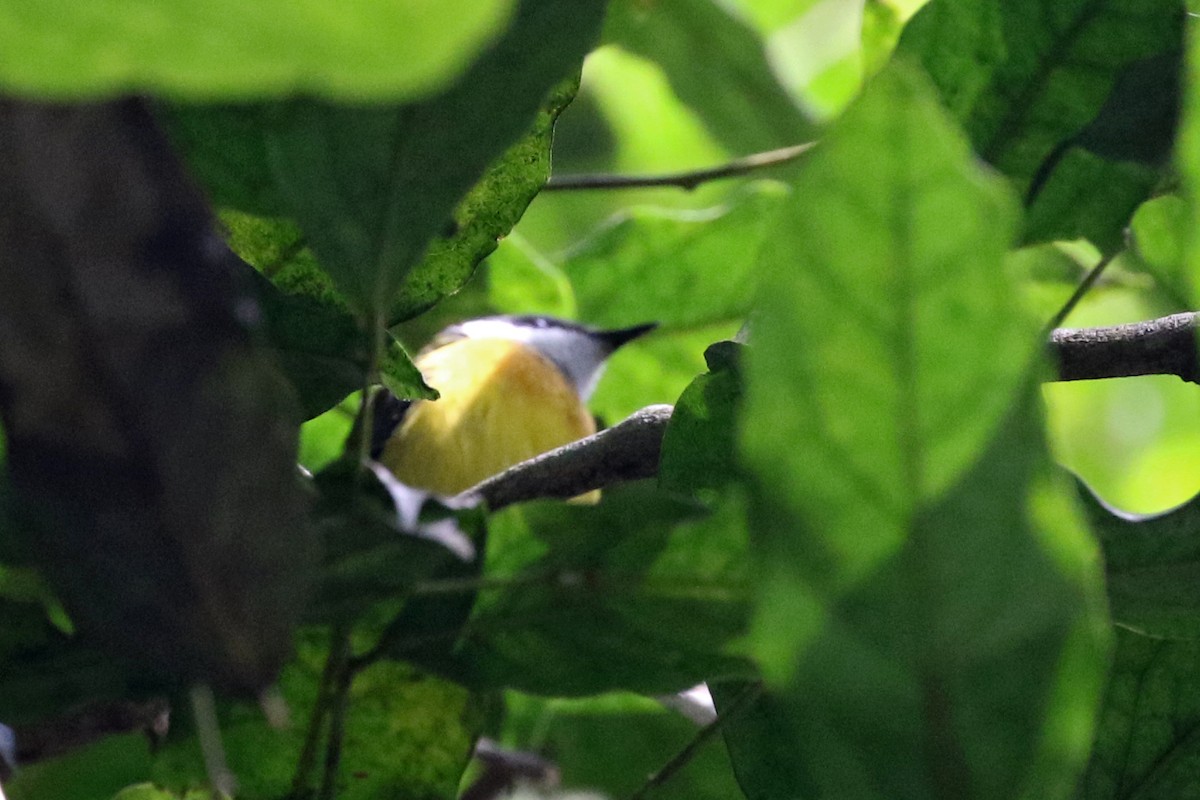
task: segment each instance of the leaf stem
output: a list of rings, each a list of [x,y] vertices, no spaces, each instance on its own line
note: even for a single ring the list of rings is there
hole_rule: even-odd
[[[744,175],[761,169],[784,165],[795,160],[817,145],[815,141],[744,156],[713,167],[687,171],[649,175],[584,174],[552,176],[544,187],[543,191],[612,190],[619,189],[665,187],[676,187],[689,191],[706,182]]]
[[[651,790],[664,784],[687,765],[697,754],[720,730],[723,724],[732,719],[742,712],[762,694],[762,682],[754,682],[746,687],[723,711],[715,720],[701,728],[697,732],[684,748],[647,779],[645,783],[629,797],[629,800],[643,800]]]

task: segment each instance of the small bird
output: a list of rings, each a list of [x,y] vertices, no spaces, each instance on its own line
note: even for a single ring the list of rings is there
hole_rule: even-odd
[[[596,386],[608,357],[618,348],[656,328],[657,322],[618,329],[600,330],[545,316],[492,316],[454,324],[440,332],[415,361],[428,384],[440,392],[439,400],[407,402],[389,396],[377,399],[372,454],[403,483],[443,495],[455,495],[517,463],[594,433],[597,424],[585,404]]]

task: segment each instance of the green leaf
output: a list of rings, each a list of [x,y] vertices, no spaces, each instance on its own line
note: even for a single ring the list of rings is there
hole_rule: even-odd
[[[605,40],[659,64],[680,99],[696,112],[710,132],[732,153],[742,155],[806,141],[814,137],[814,127],[779,84],[766,55],[761,37],[725,5],[711,0],[660,0],[651,4],[632,0],[612,1],[606,23]]]
[[[363,388],[370,363],[371,339],[316,262],[297,226],[284,219],[266,218],[226,209],[220,216],[228,244],[258,272],[247,270],[246,280],[255,290],[262,312],[267,343],[276,361],[295,388],[305,419],[310,419],[341,402],[348,395]],[[398,342],[391,342],[379,367],[383,383],[400,398],[430,398],[435,396]]]
[[[1180,798],[1195,795],[1200,789],[1200,749],[1195,734],[1200,721],[1200,695],[1195,678],[1195,668],[1200,659],[1200,642],[1165,641],[1116,628],[1116,651],[1101,709],[1094,749],[1075,796],[1082,800],[1114,800],[1118,798]]]
[[[351,800],[370,800],[381,797],[452,797],[483,723],[487,706],[483,699],[455,685],[402,664],[381,661],[356,672],[348,694],[341,754],[336,773],[336,797]],[[297,655],[281,675],[278,687],[293,716],[285,730],[271,729],[260,710],[252,705],[228,704],[221,709],[221,734],[230,766],[239,781],[238,797],[248,800],[273,800],[298,789],[302,796],[315,796],[315,786],[292,786],[300,754],[315,706],[328,646],[327,636],[310,630],[300,637]],[[205,774],[199,744],[187,718],[173,721],[171,736],[157,754],[150,774],[157,785],[179,792],[202,782]],[[324,756],[324,743],[318,749],[317,781]]]
[[[828,586],[837,586],[899,544],[905,519],[925,500],[936,496],[972,464],[1012,402],[1035,353],[1035,330],[1021,313],[1010,282],[998,267],[1013,231],[1014,203],[1002,184],[976,168],[962,139],[915,76],[899,69],[881,75],[808,160],[763,250],[764,279],[760,294],[761,325],[755,324],[745,436],[745,452],[781,499],[814,516],[828,537],[854,536],[857,555],[837,574],[827,574]],[[810,486],[814,496],[801,499],[792,487]],[[869,540],[850,532],[872,530]]]
[[[1087,235],[1105,250],[1120,245],[1120,231],[1139,200],[1147,197],[1157,177],[1154,169],[1118,163],[1135,161],[1157,167],[1170,150],[1178,104],[1178,54],[1182,49],[1184,11],[1180,0],[1027,0],[999,3],[989,0],[933,0],[906,27],[897,51],[919,60],[932,77],[952,115],[962,123],[977,153],[1012,179],[1032,207],[1027,240]],[[1091,201],[1081,210],[1071,204],[1081,200]],[[1105,213],[1100,221],[1089,217],[1098,211]]]
[[[1086,238],[1104,253],[1111,253],[1124,248],[1126,227],[1138,206],[1151,195],[1161,179],[1160,170],[1129,161],[1111,161],[1084,149],[1072,146],[1066,150],[1029,206],[1023,239],[1026,243]]]
[[[1133,265],[1150,273],[1161,287],[1182,307],[1187,307],[1189,303],[1191,281],[1186,271],[1186,266],[1189,208],[1185,199],[1177,195],[1165,195],[1143,203],[1134,215],[1131,224],[1131,246],[1138,259]]]
[[[1171,511],[1153,515],[1133,515],[1107,506],[1086,488],[1081,488],[1080,494],[1091,524],[1103,548],[1112,621],[1142,634],[1165,639],[1200,639],[1200,502],[1193,500]]]
[[[743,681],[711,683],[709,687],[717,712],[724,720],[721,730],[740,787],[747,800],[773,800],[798,796],[797,787],[806,784],[804,758],[797,758],[794,737],[785,734],[789,726],[788,711],[776,697],[760,689],[744,708],[730,712],[729,708],[739,702],[745,692],[756,691],[753,683]]]
[[[475,540],[481,540],[481,520],[482,513],[466,508],[449,510],[427,492],[400,484],[383,466],[371,462],[371,479],[359,474],[357,458],[336,462],[318,474],[315,484],[321,496],[315,513],[326,542],[326,558],[319,595],[309,616],[321,620],[352,620],[380,602],[386,604],[402,601],[417,582],[446,570],[455,560],[470,563],[477,560]]]
[[[1191,281],[1189,296],[1194,307],[1198,300],[1197,290],[1200,284],[1194,277],[1200,268],[1200,237],[1197,233],[1200,228],[1200,87],[1200,39],[1194,36],[1189,39],[1186,57],[1186,92],[1184,100],[1184,116],[1176,152],[1176,160],[1182,184],[1181,194],[1188,205],[1183,223],[1184,273]]]
[[[507,747],[547,754],[560,776],[559,787],[565,792],[580,791],[601,792],[605,797],[628,798],[645,783],[647,777],[658,770],[696,737],[696,724],[647,697],[618,693],[579,699],[542,698],[510,692],[505,695],[506,716],[500,739]],[[737,797],[738,788],[731,778],[729,759],[716,741],[700,749],[681,771],[653,789],[652,796],[661,800],[726,800]]]
[[[578,88],[578,76],[571,76],[556,86],[539,112],[531,129],[488,168],[482,179],[464,197],[454,213],[454,235],[434,239],[422,260],[405,279],[390,318],[394,322],[409,319],[458,291],[473,275],[476,267],[512,229],[527,207],[549,178],[551,143],[554,125],[559,115],[573,99]]]
[[[456,288],[522,211],[545,178],[545,146],[552,121],[571,94],[565,83],[547,100],[554,86],[573,75],[598,33],[604,4],[597,0],[567,6],[547,0],[521,0],[509,27],[451,88],[436,96],[403,106],[348,106],[310,100],[295,100],[255,106],[168,109],[168,125],[217,201],[256,214],[294,217],[337,289],[357,314],[390,323],[420,311]],[[450,240],[433,247],[426,262],[418,268],[435,238]],[[485,182],[461,205],[464,197],[482,177]],[[536,127],[528,139],[513,146],[532,124]]]
[[[271,0],[249,4],[228,0],[177,1],[123,0],[84,6],[61,0],[32,4],[6,4],[0,11],[0,83],[9,93],[36,94],[64,99],[143,93],[202,100],[305,94],[358,100],[394,100],[428,94],[454,79],[501,29],[512,8],[512,0],[471,0],[455,5],[453,25],[447,23],[439,0],[413,0],[400,4],[376,0],[353,0],[339,5],[335,22],[324,3]]]
[[[596,507],[542,502],[508,510],[492,518],[484,586],[457,653],[464,680],[475,686],[503,686],[547,695],[581,695],[616,689],[650,692],[678,691],[710,676],[744,673],[745,662],[726,653],[726,645],[742,631],[745,622],[744,527],[742,507],[734,497],[706,519],[697,519],[704,509],[635,484],[608,490]]]
[[[618,216],[567,254],[560,267],[574,288],[580,318],[599,325],[619,325],[653,318],[666,328],[692,328],[724,322],[741,321],[750,308],[757,288],[757,260],[778,210],[788,195],[782,184],[758,180],[731,196],[725,204],[705,211],[677,211],[648,207],[636,207]]]
[[[131,733],[102,738],[86,747],[49,760],[20,766],[10,781],[5,780],[4,789],[9,800],[108,800],[115,795],[122,800],[176,800],[176,795],[161,795],[148,792],[138,793],[127,787],[131,783],[145,779],[151,762],[150,744],[144,733]],[[211,800],[207,794],[190,800]]]
[[[765,278],[748,357],[742,448],[759,486],[754,518],[763,576],[751,647],[783,706],[783,737],[802,758],[792,796],[835,794],[841,797],[1007,797],[1037,786],[1041,796],[1061,796],[1073,780],[1089,741],[1089,711],[1099,689],[1104,643],[1094,549],[1049,467],[1028,377],[1038,333],[1020,313],[1015,289],[1000,267],[1014,225],[1013,201],[1003,186],[976,166],[963,139],[918,75],[896,66],[878,77],[806,162],[764,255]]]
[[[721,342],[710,347],[705,355],[711,371],[696,378],[684,392],[677,403],[663,439],[659,476],[661,485],[669,490],[684,491],[719,487],[736,478],[740,471],[736,456],[736,424],[744,392],[739,363],[745,346],[730,342]]]
[[[264,118],[266,148],[273,178],[325,268],[357,311],[390,320],[397,305],[397,293],[436,235],[443,235],[460,200],[488,168],[528,127],[552,87],[575,69],[597,35],[604,4],[598,0],[566,5],[548,0],[521,0],[509,30],[470,68],[456,86],[435,98],[405,108],[355,109],[299,101],[273,108]]]

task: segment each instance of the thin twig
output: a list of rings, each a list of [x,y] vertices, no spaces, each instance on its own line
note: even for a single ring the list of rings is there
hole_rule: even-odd
[[[309,788],[316,766],[318,753],[332,705],[342,660],[338,657],[342,651],[337,645],[349,635],[340,626],[336,626],[330,636],[331,646],[319,679],[317,695],[312,706],[308,727],[299,757],[292,784],[292,794],[296,797],[308,796]]]
[[[1062,324],[1084,296],[1091,290],[1106,269],[1120,251],[1116,251],[1103,256],[1097,264],[1088,272],[1072,294],[1047,325],[1047,331],[1051,332]]]
[[[543,191],[594,190],[663,187],[676,187],[691,191],[705,182],[744,175],[761,169],[783,165],[794,161],[816,145],[816,141],[749,155],[714,167],[654,175],[585,174],[552,176],[544,187]]]
[[[722,712],[717,718],[697,731],[685,747],[645,781],[641,787],[630,796],[628,800],[643,800],[651,790],[664,784],[688,764],[705,744],[718,733],[722,725],[739,714],[761,695],[762,689],[761,683],[753,683],[745,688]]]

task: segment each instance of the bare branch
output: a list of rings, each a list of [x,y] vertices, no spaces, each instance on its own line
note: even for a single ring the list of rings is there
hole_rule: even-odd
[[[1146,321],[1113,326],[1075,329],[1061,328],[1053,331],[1050,338],[1050,348],[1057,367],[1057,380],[1066,381],[1161,374],[1175,375],[1188,382],[1200,383],[1200,365],[1197,358],[1197,312],[1186,312]]]
[[[614,427],[516,465],[460,494],[454,501],[468,504],[482,499],[493,511],[520,502],[541,498],[568,498],[625,481],[657,476],[662,438],[674,408],[665,404],[643,408]],[[1142,322],[1106,327],[1053,330],[1047,343],[1057,370],[1057,381],[1069,381],[1160,374],[1174,375],[1192,383],[1200,383],[1200,365],[1196,344],[1197,312],[1188,312]]]
[[[481,499],[494,511],[517,502],[549,497],[568,498],[624,481],[652,477],[657,474],[662,437],[673,410],[670,405],[657,405],[643,408],[613,427],[516,465],[464,492],[455,499],[464,502]]]
[[[744,175],[760,169],[783,165],[794,161],[815,146],[816,141],[749,155],[714,167],[689,171],[651,175],[582,174],[551,177],[542,191],[618,189],[662,187],[676,187],[691,191],[705,182]]]

